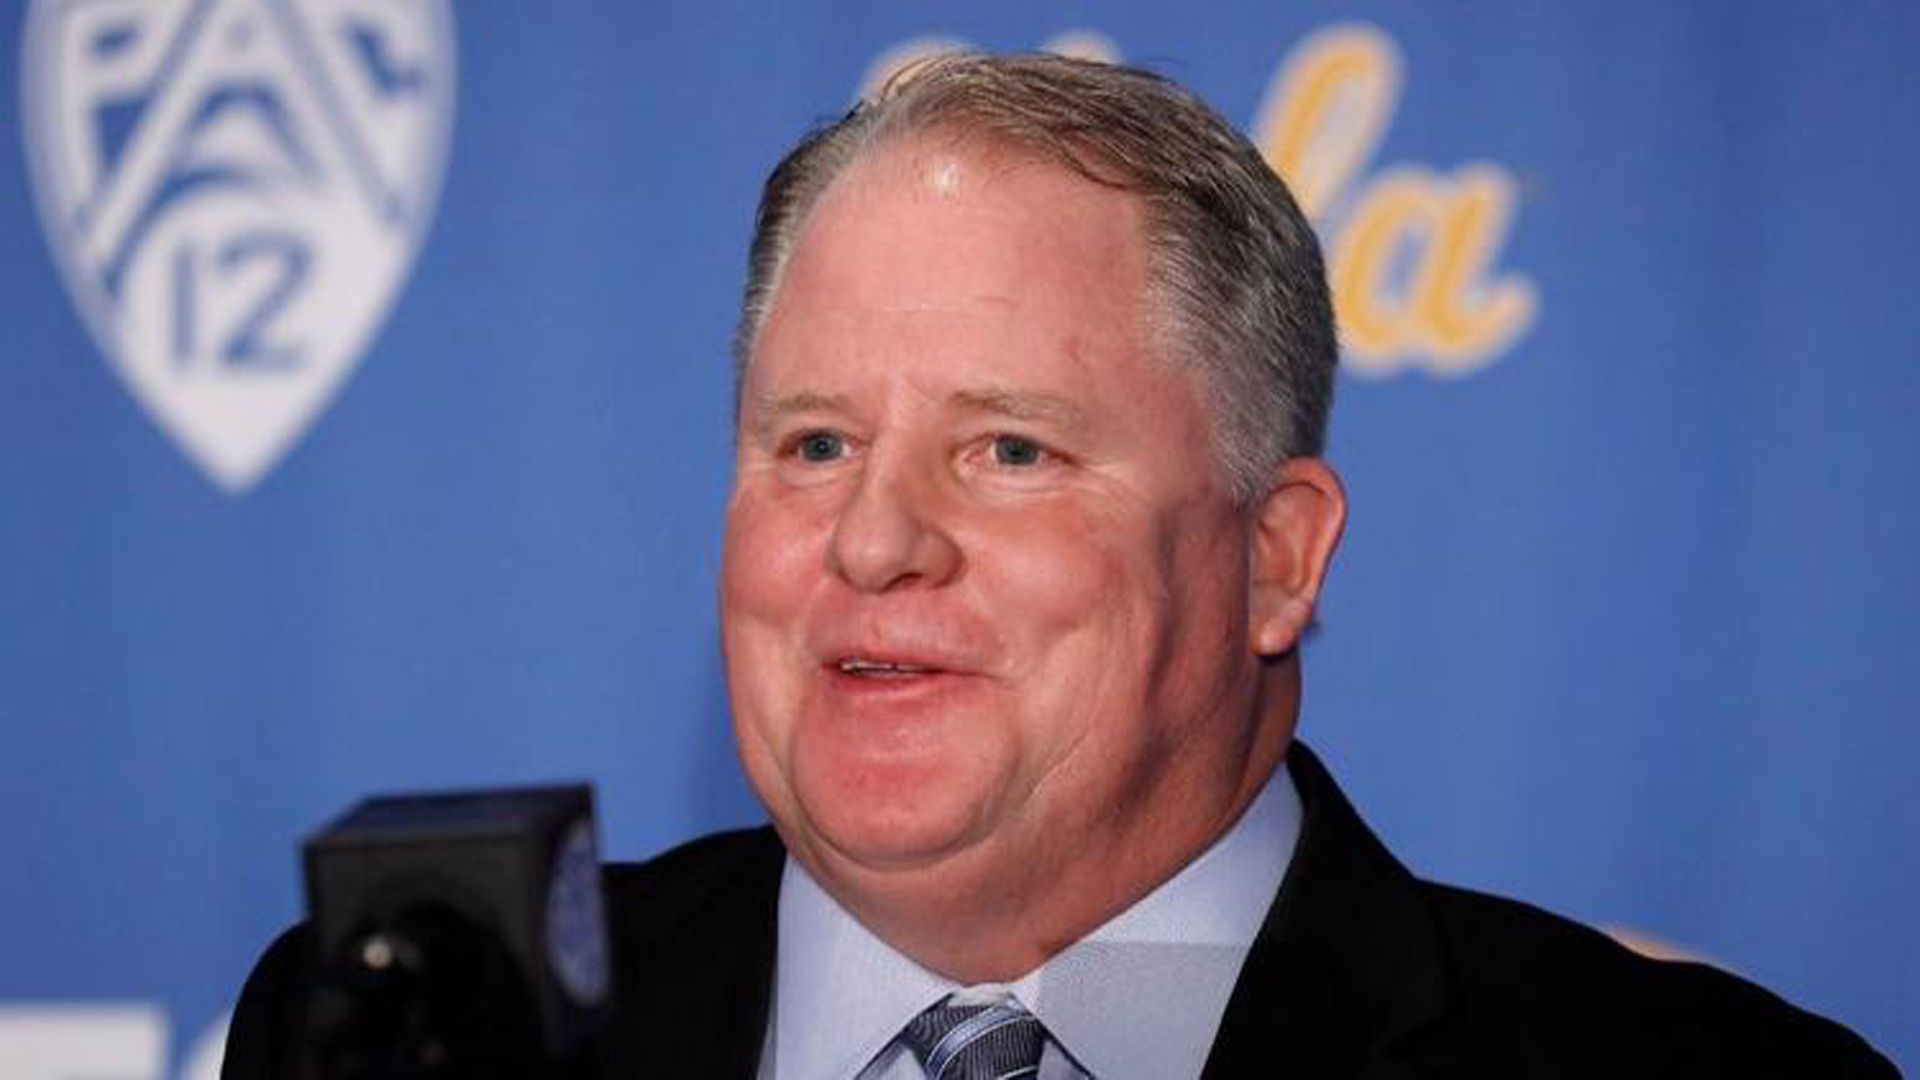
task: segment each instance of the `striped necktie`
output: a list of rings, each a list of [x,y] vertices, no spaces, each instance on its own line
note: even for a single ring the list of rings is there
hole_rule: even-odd
[[[1012,1080],[1036,1076],[1047,1033],[1039,1021],[1011,998],[988,1005],[954,1005],[947,999],[925,1010],[907,1024],[900,1037],[921,1064],[929,1080]]]

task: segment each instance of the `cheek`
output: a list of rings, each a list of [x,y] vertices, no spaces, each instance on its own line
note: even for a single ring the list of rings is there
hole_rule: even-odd
[[[1177,718],[1211,713],[1207,704],[1221,693],[1234,659],[1237,581],[1230,529],[1198,512],[1158,513],[1120,497],[1029,520],[1023,535],[996,547],[994,585],[985,610],[1015,613],[1002,622],[1026,666],[1025,721],[1029,767],[1104,785],[1125,785],[1133,774],[1172,750],[1184,733],[1166,728]]]
[[[758,649],[760,660],[773,660],[775,650],[797,648],[804,615],[825,574],[825,551],[831,531],[830,519],[817,501],[755,485],[737,490],[727,512],[719,601],[725,647],[736,664],[746,657],[734,655]],[[741,664],[742,671],[752,672],[751,665]]]
[[[788,615],[820,570],[827,531],[820,514],[800,500],[751,489],[736,492],[728,508],[723,553],[721,604],[723,617],[732,622],[737,615],[753,619]]]
[[[1139,525],[1074,508],[1028,517],[1019,531],[1001,535],[974,565],[981,580],[977,603],[998,625],[1022,680],[1028,757],[1049,770],[1069,755],[1107,752],[1105,746],[1079,746],[1099,728],[1120,726],[1138,699],[1165,593]]]
[[[723,645],[739,746],[752,771],[756,753],[781,757],[792,722],[795,671],[789,660],[799,647],[797,637],[809,596],[818,578],[823,541],[818,528],[794,508],[757,492],[738,492],[728,510],[719,595]]]
[[[1127,606],[1124,594],[1134,578],[1125,524],[1073,504],[1027,507],[1017,516],[993,522],[994,527],[962,539],[971,566],[985,614],[1018,628],[1028,648],[1065,635],[1100,630],[1113,611]]]
[[[1186,516],[1191,525],[1172,536],[1164,549],[1159,577],[1165,589],[1163,620],[1147,708],[1170,725],[1164,737],[1182,745],[1210,737],[1207,731],[1216,725],[1231,729],[1244,723],[1235,703],[1257,669],[1247,639],[1247,549],[1235,516],[1223,508],[1211,516],[1198,510]]]

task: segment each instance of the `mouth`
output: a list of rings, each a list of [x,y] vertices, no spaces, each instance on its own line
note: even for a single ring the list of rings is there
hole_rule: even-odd
[[[910,681],[949,673],[945,669],[932,665],[908,661],[860,656],[846,656],[829,663],[828,668],[842,676],[861,681],[890,682]]]

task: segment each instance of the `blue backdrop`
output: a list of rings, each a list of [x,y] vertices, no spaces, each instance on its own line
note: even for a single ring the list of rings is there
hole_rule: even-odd
[[[1915,632],[1920,629],[1920,326],[1910,266],[1920,239],[1920,9],[1908,3],[1413,3],[1027,4],[565,5],[363,0],[35,0],[1,16],[0,279],[0,1076],[212,1077],[222,1019],[255,953],[299,912],[298,840],[366,791],[586,777],[598,783],[606,853],[628,859],[758,814],[732,763],[712,610],[720,518],[730,467],[728,341],[757,183],[784,148],[890,62],[941,40],[1119,56],[1178,77],[1245,127],[1299,186],[1331,253],[1348,351],[1330,456],[1349,484],[1354,512],[1308,665],[1304,729],[1388,841],[1421,873],[1506,893],[1720,962],[1855,1027],[1908,1066],[1920,1065],[1920,951]]]

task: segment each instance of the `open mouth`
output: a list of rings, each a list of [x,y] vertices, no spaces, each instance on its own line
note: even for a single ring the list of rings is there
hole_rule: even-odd
[[[839,659],[831,668],[843,675],[864,680],[897,681],[941,674],[941,669],[912,663],[856,657]]]

